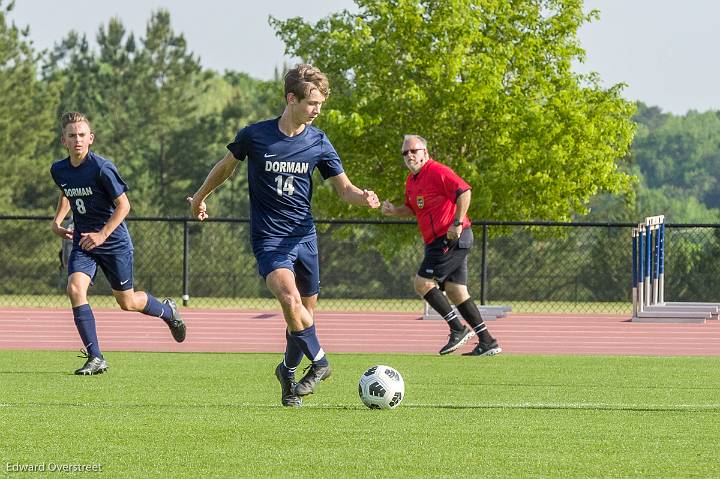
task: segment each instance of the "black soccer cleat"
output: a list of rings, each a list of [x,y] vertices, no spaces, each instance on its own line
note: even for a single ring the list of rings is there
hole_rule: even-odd
[[[185,324],[180,317],[180,315],[174,300],[170,298],[166,298],[161,302],[170,308],[172,312],[172,319],[165,321],[169,328],[175,341],[179,343],[184,342],[186,335],[186,328]]]
[[[290,407],[300,407],[302,404],[302,399],[294,393],[293,389],[296,385],[293,373],[288,378],[282,374],[284,367],[282,362],[275,368],[275,375],[281,386],[281,402],[283,406]]]
[[[451,330],[449,337],[448,343],[440,349],[439,354],[444,355],[452,352],[456,350],[463,345],[475,335],[474,331],[464,326],[461,331]]]
[[[101,374],[107,371],[108,365],[105,359],[100,357],[96,357],[90,356],[83,349],[83,356],[78,356],[87,358],[87,360],[82,368],[75,370],[74,375],[96,375]]]
[[[330,365],[323,366],[319,366],[312,364],[305,368],[307,372],[299,382],[295,385],[294,390],[295,395],[302,397],[313,393],[318,383],[330,377],[332,373]]]
[[[496,340],[494,340],[490,343],[479,343],[472,351],[462,354],[469,356],[493,356],[498,354],[502,352],[502,348],[501,348]]]

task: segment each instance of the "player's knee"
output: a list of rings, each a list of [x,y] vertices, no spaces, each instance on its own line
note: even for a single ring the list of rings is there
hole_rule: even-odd
[[[471,297],[470,296],[468,291],[466,285],[458,284],[449,282],[445,282],[445,291],[448,297],[453,304],[461,304]]]
[[[69,282],[66,289],[68,297],[72,299],[78,299],[82,298],[85,294],[84,288],[77,284],[72,282]]]
[[[414,281],[414,288],[416,292],[419,296],[423,297],[433,288],[437,286],[433,281],[417,276]]]
[[[300,297],[291,293],[285,293],[278,296],[279,302],[286,308],[293,310],[297,309],[303,305]]]
[[[121,309],[125,311],[136,311],[136,309],[134,303],[131,299],[125,298],[116,298],[116,300]]]

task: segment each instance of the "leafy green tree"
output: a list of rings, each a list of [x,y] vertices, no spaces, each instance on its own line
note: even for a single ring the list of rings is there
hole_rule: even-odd
[[[71,30],[55,47],[49,57],[44,69],[46,80],[61,85],[61,100],[56,112],[57,116],[66,111],[74,110],[86,113],[91,121],[95,135],[94,149],[117,164],[121,172],[133,191],[152,191],[151,173],[144,160],[142,148],[148,125],[144,123],[142,95],[144,88],[137,66],[138,47],[134,35],[129,35],[119,19],[113,18],[106,24],[99,27],[96,37],[99,52],[91,49],[87,38]],[[130,194],[135,212],[143,209],[145,195]],[[60,148],[57,155],[66,155]],[[153,198],[147,198],[151,204]]]
[[[650,109],[642,106],[636,119],[639,124],[638,133],[633,144],[632,159],[638,170],[638,175],[644,182],[640,195],[648,195],[651,191],[657,190],[660,196],[655,198],[661,202],[657,207],[666,206],[674,201],[679,207],[676,212],[680,215],[675,221],[690,221],[691,216],[700,221],[708,221],[711,216],[717,219],[717,212],[708,216],[707,212],[698,217],[697,207],[694,214],[688,209],[694,201],[707,209],[717,209],[720,205],[720,183],[716,174],[720,166],[720,119],[717,112],[700,113],[692,111],[683,116],[648,114]],[[682,214],[684,209],[688,214]]]
[[[136,66],[143,86],[141,90],[144,106],[142,122],[146,125],[146,133],[143,137],[142,152],[144,166],[150,171],[156,214],[176,210],[175,205],[182,204],[189,186],[184,179],[184,168],[194,160],[193,156],[206,154],[207,143],[179,141],[194,128],[200,119],[196,113],[196,99],[202,92],[205,86],[202,69],[197,58],[188,49],[183,34],[176,34],[171,27],[169,12],[161,10],[153,14],[148,24],[142,48],[138,54]]]
[[[663,126],[666,121],[672,117],[671,114],[662,112],[661,108],[654,106],[649,106],[641,102],[636,102],[637,109],[633,119],[638,125],[638,132],[635,138],[637,140],[644,128],[648,130],[654,130]]]
[[[196,190],[214,163],[224,156],[227,151],[226,146],[235,136],[237,131],[251,123],[279,115],[284,105],[282,83],[277,75],[275,79],[270,81],[255,80],[245,73],[226,71],[222,76],[214,75],[211,80],[212,86],[202,98],[202,103],[215,102],[216,108],[208,110],[202,124],[194,126],[205,131],[206,141],[213,146],[209,154],[195,162],[195,167],[188,193]],[[247,191],[247,178],[245,165],[241,164],[232,178],[210,198],[213,217],[249,217],[249,203]]]
[[[400,200],[406,171],[399,153],[403,133],[416,133],[428,138],[432,155],[452,167],[475,188],[470,214],[474,218],[505,220],[565,220],[585,211],[590,198],[600,192],[629,192],[632,178],[618,169],[619,162],[627,156],[634,130],[631,118],[635,106],[620,97],[622,84],[604,90],[597,74],[581,75],[572,71],[572,62],[585,57],[576,37],[579,27],[593,18],[597,13],[584,14],[581,0],[514,0],[505,2],[458,0],[356,0],[359,13],[339,12],[311,25],[298,18],[270,21],[286,45],[286,51],[319,67],[330,76],[332,93],[320,121],[343,158],[346,169],[356,184],[372,188],[382,196]],[[368,213],[325,198],[331,195],[327,188],[319,188],[316,214],[356,216]]]
[[[251,122],[278,113],[282,92],[278,79],[268,82],[255,80],[242,73],[228,72],[223,75],[202,69],[197,58],[189,49],[183,36],[173,31],[168,11],[161,10],[151,15],[144,37],[137,39],[128,33],[119,18],[99,27],[96,37],[99,51],[92,51],[85,37],[71,31],[56,47],[49,57],[44,70],[46,81],[59,85],[62,100],[56,111],[79,110],[88,114],[96,132],[95,148],[117,164],[131,188],[131,198],[134,215],[183,215],[187,213],[186,195],[194,190],[212,166],[225,152],[225,146],[240,128]],[[224,188],[214,216],[247,216],[244,175],[235,175],[229,188]],[[65,154],[57,147],[57,155]]]
[[[99,51],[95,52],[90,47],[87,38],[72,31],[54,48],[45,67],[45,74],[48,80],[62,85],[61,101],[57,111],[58,116],[64,111],[75,110],[84,112],[89,116],[96,136],[93,148],[117,164],[126,180],[130,181],[132,189],[142,188],[142,178],[148,178],[148,168],[144,165],[138,135],[143,118],[143,105],[139,94],[144,89],[136,67],[137,47],[135,37],[131,34],[126,36],[126,30],[119,19],[113,18],[106,24],[99,27],[96,37]],[[132,194],[134,208],[139,205]],[[66,155],[61,149],[58,154]]]
[[[198,61],[188,50],[183,36],[175,34],[170,25],[169,13],[161,10],[151,15],[144,38],[137,42],[132,34],[128,35],[120,19],[112,19],[97,31],[98,52],[91,51],[86,39],[72,32],[57,46],[46,69],[48,78],[63,84],[62,102],[58,111],[79,110],[88,114],[96,132],[95,148],[117,164],[134,192],[131,196],[136,214],[151,215],[185,212],[184,196],[187,192],[189,183],[187,167],[193,165],[196,158],[205,155],[209,142],[199,134],[186,137],[201,120],[195,108],[207,85]]]
[[[39,80],[37,67],[39,55],[34,51],[28,38],[29,30],[19,28],[9,19],[14,2],[3,6],[4,1],[0,0],[0,150],[4,156],[0,164],[0,175],[3,179],[0,189],[0,213],[9,214],[46,212],[49,206],[47,198],[55,188],[46,182],[28,181],[39,177],[48,178],[51,158],[46,149],[53,136],[54,112],[57,96],[53,86],[45,84]]]
[[[716,222],[720,216],[720,184],[716,173],[720,167],[720,121],[717,112],[698,113],[692,110],[682,117],[662,112],[660,108],[637,102],[637,112],[633,118],[637,125],[637,131],[633,143],[629,162],[625,167],[627,172],[638,179],[633,194],[625,197],[607,194],[592,198],[589,220],[616,221],[638,221],[645,216],[664,214],[669,222]]]

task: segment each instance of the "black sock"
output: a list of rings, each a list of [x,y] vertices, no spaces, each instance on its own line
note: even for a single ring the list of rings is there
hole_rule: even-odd
[[[425,301],[443,317],[451,329],[456,331],[460,331],[464,329],[463,325],[444,294],[436,287],[428,291],[424,297]]]
[[[474,301],[470,298],[456,307],[462,316],[471,326],[479,338],[480,342],[483,343],[488,344],[494,341],[494,339],[489,332]]]

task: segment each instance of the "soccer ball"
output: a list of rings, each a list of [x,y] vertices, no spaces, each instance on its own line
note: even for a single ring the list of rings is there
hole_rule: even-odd
[[[383,365],[377,365],[370,368],[360,377],[358,389],[360,398],[365,405],[372,409],[394,409],[400,404],[404,396],[404,382],[400,373],[391,367]]]

